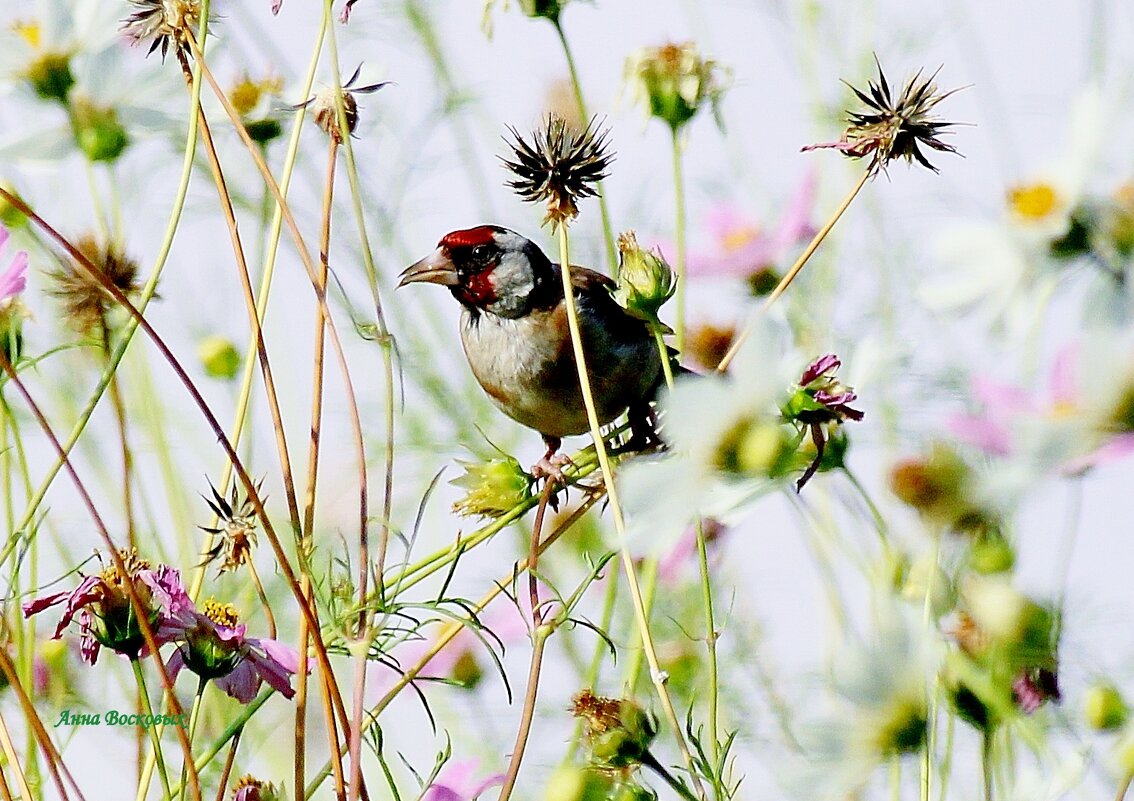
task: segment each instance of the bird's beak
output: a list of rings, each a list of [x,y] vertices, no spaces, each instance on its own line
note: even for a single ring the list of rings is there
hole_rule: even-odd
[[[405,269],[401,274],[401,278],[398,287],[417,282],[427,282],[447,286],[454,286],[459,284],[459,280],[457,270],[445,249],[439,247],[434,252]]]

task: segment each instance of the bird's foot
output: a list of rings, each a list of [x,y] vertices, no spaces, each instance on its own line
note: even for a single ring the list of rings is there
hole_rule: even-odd
[[[576,466],[566,453],[547,453],[531,468],[531,474],[535,480],[546,479],[564,487],[568,485],[569,481],[562,469],[567,466]]]

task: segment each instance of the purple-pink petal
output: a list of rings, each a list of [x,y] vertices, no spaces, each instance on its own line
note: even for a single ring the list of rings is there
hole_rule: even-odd
[[[448,763],[436,780],[426,791],[421,801],[472,801],[485,792],[488,788],[503,783],[504,774],[493,774],[478,782],[472,781],[479,765],[476,760],[456,760]]]
[[[249,661],[243,660],[229,674],[215,680],[216,686],[241,703],[250,703],[255,697],[259,682],[256,669]]]
[[[18,251],[5,273],[0,276],[0,302],[9,299],[23,292],[27,287],[28,257],[27,251]]]
[[[951,418],[947,424],[948,429],[960,440],[990,454],[1001,456],[1008,456],[1012,452],[1010,432],[1007,427],[989,417],[959,415]]]
[[[1068,474],[1077,475],[1093,467],[1104,465],[1134,455],[1134,432],[1115,436],[1098,448],[1087,454],[1068,461],[1063,467],[1063,471]]]
[[[820,357],[810,364],[803,374],[800,380],[800,386],[807,386],[818,378],[836,370],[841,366],[841,361],[836,355],[832,353]]]

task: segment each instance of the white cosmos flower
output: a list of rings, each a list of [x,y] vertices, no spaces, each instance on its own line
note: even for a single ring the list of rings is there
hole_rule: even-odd
[[[679,379],[675,388],[660,404],[663,432],[672,449],[656,458],[637,458],[618,474],[619,491],[628,514],[628,539],[633,550],[647,550],[655,556],[669,551],[688,524],[702,517],[714,517],[727,525],[739,519],[751,501],[781,485],[773,480],[722,474],[717,463],[721,444],[730,433],[756,419],[776,423],[779,419],[777,402],[799,377],[804,361],[786,354],[794,353],[786,337],[774,330],[768,318],[760,317],[726,375],[689,376]]]
[[[832,680],[833,702],[825,715],[801,732],[802,757],[786,764],[780,779],[791,796],[814,801],[854,798],[881,763],[918,749],[925,739],[927,714],[927,684],[939,669],[944,648],[921,620],[921,611],[884,602],[878,613],[878,626],[870,643],[850,643],[840,651]]]
[[[1062,264],[1051,256],[1051,246],[1071,230],[1073,212],[1083,199],[1091,176],[1096,172],[1110,108],[1098,87],[1090,86],[1077,98],[1070,117],[1069,146],[1062,158],[1029,178],[1007,189],[1005,210],[1000,220],[972,220],[956,224],[941,234],[933,248],[941,269],[921,286],[919,300],[933,311],[973,313],[990,326],[1015,336],[1030,335],[1063,274]]]

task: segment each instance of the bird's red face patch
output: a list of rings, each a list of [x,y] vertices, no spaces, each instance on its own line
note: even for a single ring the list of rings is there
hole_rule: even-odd
[[[496,290],[491,278],[495,265],[491,265],[480,272],[470,274],[463,278],[461,285],[454,288],[454,292],[461,301],[476,307],[483,307],[497,300]]]
[[[468,229],[453,231],[443,237],[439,244],[450,249],[461,248],[470,248],[479,245],[490,245],[494,240],[495,229],[491,226],[484,225]]]

